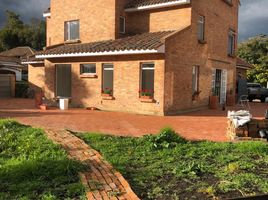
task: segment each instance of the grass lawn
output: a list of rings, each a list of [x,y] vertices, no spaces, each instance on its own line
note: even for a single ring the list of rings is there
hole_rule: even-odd
[[[193,142],[187,141],[176,135],[171,129],[163,129],[160,135],[152,136],[146,136],[141,138],[119,137],[96,134],[76,134],[94,148],[102,153],[105,158],[119,171],[120,171],[129,182],[136,193],[141,199],[159,199],[163,200],[172,199],[218,199],[268,193],[268,145],[260,142],[224,143],[217,143],[204,141],[200,142]]]
[[[21,125],[16,122],[7,120],[0,120],[0,200],[14,199],[18,200],[37,199],[47,200],[66,199],[85,199],[85,190],[79,180],[78,171],[83,170],[83,165],[68,158],[66,153],[57,145],[47,139],[42,130],[32,128],[27,126]]]

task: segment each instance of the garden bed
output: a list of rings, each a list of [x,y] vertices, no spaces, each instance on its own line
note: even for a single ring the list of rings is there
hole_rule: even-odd
[[[85,168],[82,164],[68,158],[66,152],[57,145],[48,140],[43,131],[39,129],[35,129],[27,126],[21,125],[16,122],[7,120],[0,120],[0,199],[41,199],[45,200],[64,199],[85,199],[85,190],[79,179],[78,172]]]
[[[96,134],[76,134],[94,148],[102,153],[107,160],[128,180],[132,188],[142,200],[152,199],[160,200],[173,199],[224,199],[268,193],[268,146],[261,142],[225,143],[217,143],[205,141],[195,142],[187,141],[176,135],[171,129],[164,129],[161,134],[154,136],[145,136],[141,138],[123,137],[119,137]]]

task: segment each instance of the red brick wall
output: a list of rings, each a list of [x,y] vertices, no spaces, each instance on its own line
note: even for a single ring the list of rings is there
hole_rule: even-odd
[[[37,90],[44,89],[45,73],[45,69],[44,64],[31,64],[33,65],[28,65],[28,82],[30,83],[30,87],[35,90]]]
[[[212,72],[212,68],[224,69],[228,70],[228,87],[227,91],[231,89],[235,90],[236,59],[227,55],[228,35],[229,28],[231,28],[237,32],[238,16],[237,10],[238,8],[238,2],[234,0],[234,5],[231,7],[222,1],[223,0],[211,1],[208,5],[206,0],[201,0],[197,1],[192,1],[192,18],[191,23],[192,25],[183,31],[171,37],[166,40],[166,51],[165,96],[165,111],[169,113],[175,113],[186,110],[207,106],[211,92]],[[196,65],[200,66],[200,89],[201,93],[198,101],[192,101],[192,67]],[[197,38],[197,23],[199,14],[206,16],[206,29],[205,34],[206,40],[206,44],[199,44]]]
[[[101,40],[114,39],[115,37],[115,0],[100,0],[96,1],[80,0],[51,0],[51,17],[47,19],[47,46],[58,44],[64,42],[64,22],[67,21],[80,19],[80,38],[82,43]]]
[[[167,8],[157,9],[130,13],[126,13],[127,18],[126,19],[127,28],[127,32],[132,33],[155,32],[169,30],[176,30],[181,28],[182,27],[191,23],[191,8],[189,5],[183,6],[178,6]]]
[[[55,96],[54,92],[55,88],[55,63],[65,63],[72,64],[72,105],[76,107],[96,107],[103,110],[117,111],[138,113],[145,114],[163,115],[164,91],[163,84],[164,86],[164,64],[163,55],[136,55],[134,56],[101,57],[89,58],[91,57],[86,58],[54,59],[46,62],[46,88],[45,92],[47,98],[54,98]],[[156,102],[152,103],[147,103],[141,102],[139,98],[140,80],[140,62],[155,62],[155,93],[154,98]],[[114,63],[114,100],[103,100],[101,96],[102,72],[102,63]],[[80,63],[89,63],[93,62],[97,64],[97,78],[84,78],[80,77]]]

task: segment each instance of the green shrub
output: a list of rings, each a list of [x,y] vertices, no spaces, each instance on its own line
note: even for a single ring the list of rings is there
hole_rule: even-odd
[[[170,148],[175,147],[177,144],[182,143],[186,143],[186,140],[177,134],[172,128],[167,127],[162,129],[158,135],[154,136],[148,136],[149,141],[151,142],[153,147],[157,149]]]

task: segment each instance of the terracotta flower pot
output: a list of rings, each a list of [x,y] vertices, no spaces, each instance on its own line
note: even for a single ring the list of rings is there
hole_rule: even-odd
[[[44,95],[43,94],[42,92],[39,92],[35,94],[35,104],[38,109],[39,107],[42,103],[42,99]]]
[[[152,99],[152,97],[150,96],[140,96],[141,99]]]
[[[219,97],[217,96],[210,96],[209,103],[210,110],[211,109],[215,110],[218,109],[219,105]]]
[[[102,93],[102,96],[105,97],[111,97],[113,95],[106,93]]]

